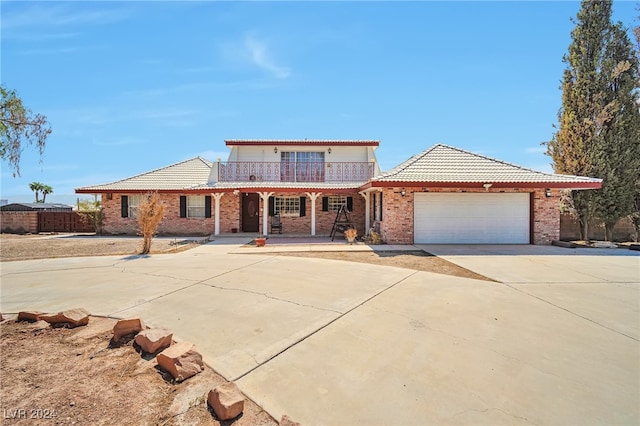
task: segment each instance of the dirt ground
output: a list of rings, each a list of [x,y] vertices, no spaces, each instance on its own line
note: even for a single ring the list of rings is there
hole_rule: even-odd
[[[91,317],[88,325],[72,329],[51,327],[44,321],[33,323],[6,320],[0,323],[0,409],[2,413],[1,424],[12,425],[209,425],[247,425],[270,426],[277,425],[276,421],[250,400],[246,400],[243,414],[232,421],[218,421],[206,400],[209,390],[226,381],[209,368],[181,383],[175,383],[170,376],[158,368],[155,359],[135,351],[132,340],[120,346],[110,344],[114,319]]]
[[[309,257],[330,259],[397,267],[469,278],[489,281],[493,280],[440,258],[421,251],[404,251],[400,252],[305,252],[277,253],[283,256]]]
[[[109,255],[131,255],[140,253],[142,246],[142,237],[97,236],[93,235],[32,235],[0,234],[0,261],[6,261],[51,258]],[[174,253],[187,250],[207,241],[206,238],[193,239],[175,238],[153,238],[151,248],[151,254],[168,253]]]

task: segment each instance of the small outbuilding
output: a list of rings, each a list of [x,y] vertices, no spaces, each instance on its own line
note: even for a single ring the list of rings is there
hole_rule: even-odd
[[[0,207],[0,211],[24,211],[47,212],[71,212],[73,209],[73,207],[69,205],[58,203],[10,203],[12,204],[7,204]]]

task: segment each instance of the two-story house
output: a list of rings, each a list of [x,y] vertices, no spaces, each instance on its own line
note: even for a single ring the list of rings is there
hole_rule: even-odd
[[[331,232],[339,207],[343,205],[349,210],[354,225],[362,235],[371,224],[364,210],[368,207],[369,193],[359,194],[360,188],[380,172],[374,152],[380,142],[374,140],[226,140],[224,144],[231,149],[227,161],[212,162],[199,157],[112,183],[75,189],[77,193],[102,193],[102,205],[105,213],[104,232],[134,234],[137,228],[135,217],[136,209],[145,193],[149,191],[157,191],[166,206],[165,216],[158,229],[159,233],[182,234],[215,234],[241,232],[266,235],[270,233],[271,218],[278,215],[284,234],[327,235]]]
[[[353,225],[361,236],[373,227],[380,231],[384,242],[397,244],[458,243],[548,244],[559,238],[561,189],[581,190],[601,188],[601,179],[543,173],[445,145],[438,144],[416,155],[384,174],[380,170],[374,153],[380,142],[376,140],[225,140],[231,151],[227,160],[214,162],[199,157],[115,182],[75,189],[77,193],[101,194],[105,233],[137,233],[136,210],[146,192],[157,191],[166,207],[165,216],[157,231],[162,234],[185,234],[218,235],[228,233],[270,234],[275,218],[282,225],[277,231],[290,235],[330,235],[340,206],[346,206]]]

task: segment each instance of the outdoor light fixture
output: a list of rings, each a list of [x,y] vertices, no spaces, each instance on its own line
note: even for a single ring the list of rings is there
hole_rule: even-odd
[[[328,149],[328,154],[331,154],[332,151],[330,147]]]
[[[402,197],[404,197],[406,194],[406,189],[404,188],[402,188],[400,192]]]
[[[546,197],[550,197],[552,196],[552,192],[551,189],[547,188],[546,190],[545,188],[545,195]]]
[[[483,184],[483,186],[487,192],[492,186],[492,184],[490,183],[487,183]]]
[[[277,154],[278,150],[278,148],[276,147],[274,147],[274,153]]]

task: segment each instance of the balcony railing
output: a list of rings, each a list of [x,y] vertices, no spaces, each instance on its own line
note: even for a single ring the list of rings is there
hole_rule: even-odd
[[[218,182],[246,182],[253,181],[286,182],[364,182],[373,177],[374,171],[374,163],[370,162],[226,162],[219,163],[218,174]]]

